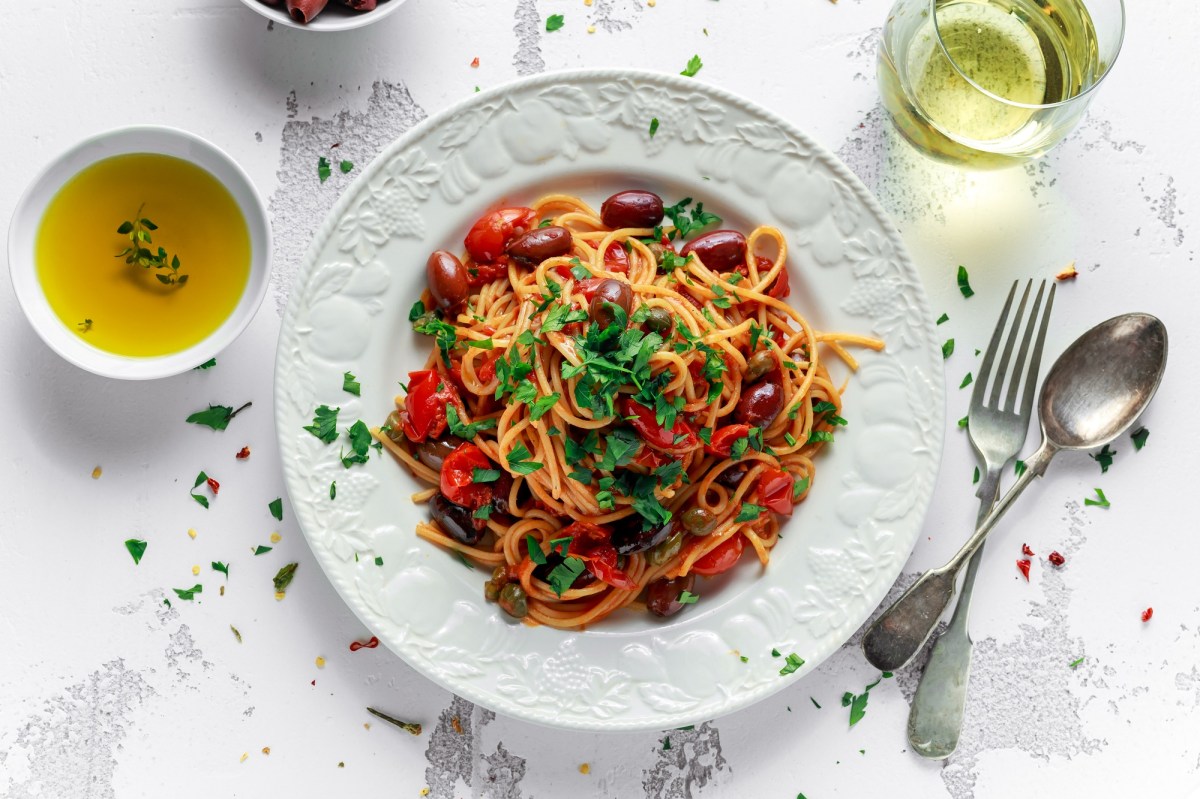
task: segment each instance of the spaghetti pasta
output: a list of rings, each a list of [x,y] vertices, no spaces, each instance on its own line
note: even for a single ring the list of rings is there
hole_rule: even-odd
[[[707,233],[676,249],[678,238],[721,221],[686,201],[665,211],[676,224],[663,226],[663,202],[650,192],[629,191],[611,197],[598,213],[578,197],[552,193],[527,208],[503,208],[481,217],[467,236],[465,258],[441,250],[429,258],[429,287],[410,315],[418,331],[436,337],[424,370],[410,373],[406,392],[376,436],[415,477],[438,488],[414,496],[429,499],[433,521],[417,525],[417,535],[495,571],[484,592],[517,618],[561,628],[582,628],[632,604],[664,617],[695,601],[695,577],[725,572],[750,548],[764,567],[779,539],[780,520],[808,495],[816,456],[841,423],[841,393],[822,362],[823,345],[855,369],[847,344],[881,350],[882,342],[852,334],[817,332],[788,302],[787,243],[778,229],[760,225],[747,236],[725,230]]]

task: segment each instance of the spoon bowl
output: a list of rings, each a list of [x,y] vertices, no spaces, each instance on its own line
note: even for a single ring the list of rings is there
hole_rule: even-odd
[[[1142,313],[1130,313],[1107,320],[1088,331],[1068,347],[1053,365],[1044,382],[1039,408],[1043,434],[1056,448],[1072,450],[1090,449],[1112,441],[1130,427],[1154,395],[1164,372],[1167,358],[1167,332],[1162,322],[1154,316]]]

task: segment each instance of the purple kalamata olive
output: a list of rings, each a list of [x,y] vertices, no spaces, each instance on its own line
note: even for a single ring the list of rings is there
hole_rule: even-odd
[[[589,305],[589,318],[602,329],[616,322],[616,315],[612,306],[619,306],[625,313],[627,319],[631,308],[633,295],[631,287],[622,281],[614,279],[605,279],[598,284]]]
[[[434,299],[439,307],[444,310],[451,310],[466,301],[469,295],[469,277],[467,271],[457,256],[445,250],[438,250],[431,254],[427,263],[427,282]]]
[[[448,433],[440,439],[423,441],[416,445],[416,453],[418,458],[423,464],[436,471],[440,471],[446,457],[465,442],[461,439]]]
[[[572,237],[568,228],[557,226],[550,226],[542,228],[534,228],[516,237],[507,245],[506,252],[512,257],[530,266],[534,266],[549,258],[568,254],[572,247]]]
[[[649,585],[646,592],[646,605],[651,614],[661,617],[667,617],[673,615],[683,609],[684,604],[678,601],[684,591],[691,592],[695,582],[695,578],[693,574],[671,579],[662,579],[656,580]]]
[[[533,571],[533,577],[547,583],[552,570],[562,563],[565,558],[557,551],[552,551],[546,555],[546,563],[536,566]],[[593,582],[595,577],[586,569],[577,576],[571,587],[576,588],[581,588]]]
[[[753,427],[766,428],[773,422],[783,408],[783,391],[780,385],[769,380],[755,384],[744,391],[736,407],[734,415],[736,421]]]
[[[681,249],[680,254],[685,257],[693,253],[709,270],[717,272],[729,272],[745,264],[747,244],[745,237],[739,232],[731,230],[718,230],[699,237],[689,242]]]
[[[486,529],[486,520],[474,519],[470,509],[452,502],[439,492],[431,499],[430,508],[432,517],[446,533],[461,543],[474,546],[481,540]]]
[[[749,468],[746,463],[734,463],[724,470],[714,478],[714,482],[724,487],[730,491],[735,491],[747,473]]]
[[[653,228],[662,222],[664,215],[664,207],[662,199],[652,192],[641,190],[626,190],[613,195],[603,202],[601,209],[601,218],[604,224],[611,229],[632,228]]]
[[[661,526],[643,530],[640,516],[630,517],[629,521],[616,529],[612,534],[611,540],[618,553],[623,555],[641,552],[654,548],[672,535],[675,525],[673,521]]]

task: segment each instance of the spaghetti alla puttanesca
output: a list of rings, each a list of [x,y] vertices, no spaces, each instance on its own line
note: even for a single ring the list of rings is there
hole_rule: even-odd
[[[425,369],[411,373],[396,410],[374,434],[418,478],[434,487],[413,496],[430,504],[432,521],[418,525],[416,534],[493,571],[484,594],[517,619],[563,628],[581,628],[631,605],[666,617],[697,601],[695,578],[726,572],[751,548],[764,566],[779,538],[780,521],[809,493],[816,455],[841,424],[841,395],[820,357],[825,348],[857,368],[844,344],[882,349],[882,342],[851,334],[817,332],[786,300],[790,292],[786,242],[777,229],[760,225],[747,236],[724,229],[683,240],[722,221],[687,199],[669,209],[650,191],[624,191],[606,200],[599,214],[578,197],[550,194],[528,207],[501,208],[480,218],[466,235],[464,259],[441,250],[428,259],[429,286],[409,315],[417,330],[436,339]]]

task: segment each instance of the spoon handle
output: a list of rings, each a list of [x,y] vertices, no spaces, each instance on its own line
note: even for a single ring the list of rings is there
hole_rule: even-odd
[[[908,663],[916,654],[931,634],[943,612],[953,596],[958,572],[967,559],[979,548],[991,530],[1015,500],[1034,478],[1043,474],[1058,448],[1045,438],[1040,448],[1025,461],[1026,469],[978,526],[975,532],[953,558],[943,567],[926,572],[887,610],[867,629],[862,640],[862,647],[867,660],[882,671],[896,671]]]

